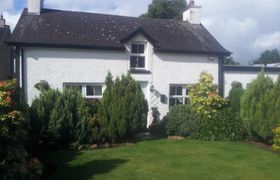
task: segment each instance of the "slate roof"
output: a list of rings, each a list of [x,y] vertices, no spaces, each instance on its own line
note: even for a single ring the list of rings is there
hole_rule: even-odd
[[[25,8],[14,30],[11,37],[8,41],[9,44],[27,46],[38,46],[76,48],[97,49],[124,50],[124,42],[139,32],[143,34],[148,39],[150,38],[154,47],[155,51],[168,52],[179,52],[200,53],[219,54],[228,55],[231,53],[223,48],[218,42],[206,29],[203,25],[192,25],[185,21],[144,18],[130,17],[80,12],[65,11],[59,10],[43,9],[41,15],[30,15]]]
[[[6,25],[5,27],[1,28],[0,29],[0,47],[4,42],[4,41],[8,39],[11,33],[10,31],[10,27]]]

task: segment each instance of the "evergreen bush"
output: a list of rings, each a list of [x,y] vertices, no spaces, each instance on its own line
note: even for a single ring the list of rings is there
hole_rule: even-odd
[[[272,129],[276,127],[279,122],[280,117],[279,108],[277,111],[276,107],[280,107],[278,103],[280,99],[280,80],[274,85],[272,79],[264,74],[263,70],[258,76],[257,79],[253,80],[248,86],[243,95],[241,99],[241,116],[245,124],[250,136],[254,139],[263,141],[267,143],[272,143]]]
[[[101,102],[101,108],[100,112],[102,132],[110,141],[114,142],[130,138],[138,132],[146,127],[147,116],[148,108],[147,102],[145,99],[144,95],[138,82],[133,79],[130,74],[124,75],[120,79],[118,78],[114,81],[112,80],[112,76],[109,72],[105,82],[107,87],[103,95]]]
[[[229,93],[229,96],[228,96],[231,109],[232,109],[234,113],[235,112],[239,114],[240,114],[240,112],[241,96],[242,96],[244,92],[244,88],[243,88],[241,83],[239,82],[234,81],[231,85],[232,88],[231,89]]]

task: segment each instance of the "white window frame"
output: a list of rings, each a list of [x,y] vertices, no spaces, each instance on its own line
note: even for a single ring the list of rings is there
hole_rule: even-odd
[[[105,84],[103,83],[63,83],[63,89],[65,89],[67,85],[68,86],[72,86],[70,85],[77,86],[82,86],[82,96],[87,99],[101,99],[103,95],[105,88]],[[94,96],[88,96],[87,93],[87,86],[101,86],[102,88],[102,95]]]
[[[130,69],[137,70],[147,70],[147,43],[143,42],[131,42],[130,47],[130,54],[129,59],[130,65]],[[133,56],[140,57],[144,57],[144,61],[145,65],[144,67],[131,67],[131,57]],[[132,53],[132,45],[134,45],[137,44],[144,45],[144,53]]]
[[[184,84],[170,84],[169,87],[169,97],[168,101],[169,105],[169,108],[171,108],[174,106],[171,106],[170,101],[170,99],[178,99],[182,98],[183,99],[183,103],[181,104],[186,105],[187,102],[186,101],[187,98],[189,103],[189,94],[186,93],[188,89],[188,85]],[[171,95],[171,90],[170,92],[171,87],[182,87],[182,95]],[[176,103],[175,105],[177,105]]]

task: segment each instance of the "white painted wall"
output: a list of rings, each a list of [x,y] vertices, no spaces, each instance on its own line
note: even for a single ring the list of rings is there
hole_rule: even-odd
[[[25,91],[27,94],[27,98],[29,105],[38,94],[38,92],[33,86],[41,80],[46,80],[54,88],[63,89],[63,83],[103,83],[108,71],[110,71],[114,77],[120,76],[128,71],[127,63],[126,54],[122,52],[106,51],[82,50],[65,49],[43,48],[24,48],[24,61]]]
[[[153,68],[152,83],[155,89],[161,94],[165,95],[169,98],[169,88],[171,84],[194,84],[198,82],[199,78],[201,72],[206,71],[214,76],[214,83],[218,85],[218,58],[214,58],[212,61],[208,60],[208,56],[204,55],[180,54],[157,53],[153,57]],[[169,110],[169,104],[168,99],[166,104],[160,102],[159,99],[158,106],[159,110],[161,114],[161,118],[166,115]]]
[[[244,89],[245,87],[246,89],[248,82],[249,84],[252,80],[256,79],[259,72],[255,72],[237,71],[225,71],[224,76],[225,81],[224,82],[224,92],[225,97],[227,97],[229,93],[230,89],[231,91],[231,86],[232,82],[236,81],[242,83]],[[266,72],[266,75],[270,76],[274,81],[276,81],[278,77],[279,73]]]

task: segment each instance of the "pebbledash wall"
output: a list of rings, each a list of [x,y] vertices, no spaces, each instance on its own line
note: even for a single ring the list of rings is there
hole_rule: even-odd
[[[137,81],[141,82],[142,88],[149,104],[149,110],[152,107],[158,107],[161,118],[166,115],[169,110],[169,93],[171,85],[184,85],[197,83],[201,72],[206,71],[212,74],[214,77],[215,84],[218,84],[218,57],[211,57],[204,55],[169,53],[154,53],[152,45],[141,35],[136,37],[127,43],[127,52],[115,51],[93,50],[69,49],[27,47],[23,49],[23,74],[24,78],[23,85],[28,103],[31,104],[33,99],[40,94],[33,86],[41,80],[45,80],[54,88],[63,89],[65,83],[79,83],[83,84],[92,83],[103,84],[109,70],[115,78],[127,73],[130,69],[130,42],[145,42],[148,61],[145,72],[138,72],[132,73],[132,77]],[[152,122],[151,109],[148,118],[148,125]]]
[[[253,80],[257,78],[258,74],[263,70],[264,70],[265,74],[272,78],[275,82],[280,74],[280,68],[278,67],[268,67],[248,66],[225,66],[223,67],[224,83],[224,93],[225,97],[227,97],[231,88],[231,86],[232,82],[236,81],[242,83],[243,87],[246,88],[248,84],[249,83]]]

